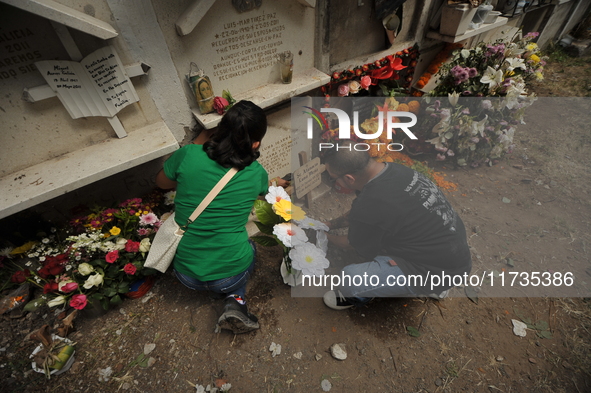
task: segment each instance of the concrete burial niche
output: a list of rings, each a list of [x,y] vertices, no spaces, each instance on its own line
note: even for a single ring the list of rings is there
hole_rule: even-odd
[[[250,100],[264,108],[288,101],[291,97],[305,93],[328,82],[330,77],[314,68],[315,9],[296,0],[284,0],[244,2],[256,5],[252,8],[235,6],[230,0],[201,1],[197,4],[205,3],[210,7],[202,7],[194,12],[195,0],[189,0],[180,2],[154,1],[154,7],[180,79],[184,81],[193,61],[210,78],[215,96],[221,96],[224,89],[230,91],[234,98]],[[217,113],[204,114],[199,110],[196,99],[188,84],[183,83],[187,99],[198,122],[206,129],[215,127],[221,118]],[[293,78],[291,84],[283,84],[279,77],[278,54],[285,51],[293,52]]]
[[[121,60],[121,68],[131,66],[138,60],[131,58],[118,40],[106,40],[117,36],[116,30],[105,22],[111,18],[111,12],[104,2],[95,2],[84,9],[94,17],[49,0],[42,2],[22,1],[10,6],[11,0],[4,0],[0,5],[0,108],[2,112],[0,168],[0,219],[117,173],[160,157],[178,148],[178,143],[160,116],[146,87],[147,76],[135,76],[125,83],[132,84],[139,100],[121,110],[109,120],[104,116],[73,118],[37,68],[35,62],[47,60],[73,61],[78,62],[96,50],[111,45]],[[120,135],[113,127],[115,121],[125,135]],[[78,90],[86,90],[88,85]]]

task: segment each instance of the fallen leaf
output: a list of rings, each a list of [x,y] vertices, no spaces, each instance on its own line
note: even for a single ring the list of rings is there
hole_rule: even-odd
[[[407,326],[406,328],[408,332],[409,335],[413,337],[419,337],[421,334],[419,330],[411,326]]]

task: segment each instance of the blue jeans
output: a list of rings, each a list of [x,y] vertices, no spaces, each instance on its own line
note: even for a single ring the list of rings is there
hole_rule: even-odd
[[[352,285],[342,286],[339,288],[342,294],[346,297],[353,303],[360,306],[375,297],[399,297],[416,296],[411,287],[407,285],[391,285],[397,282],[403,283],[407,281],[404,274],[399,266],[390,264],[390,259],[397,260],[386,256],[377,256],[370,262],[349,265],[343,268],[342,273],[345,276],[350,276]]]
[[[186,275],[175,270],[173,271],[179,281],[188,288],[195,290],[205,290],[221,294],[234,294],[239,296],[245,298],[247,280],[252,274],[255,266],[256,258],[256,249],[254,243],[250,240],[248,240],[253,250],[253,260],[249,267],[243,272],[231,277],[208,281],[201,281],[195,278]]]

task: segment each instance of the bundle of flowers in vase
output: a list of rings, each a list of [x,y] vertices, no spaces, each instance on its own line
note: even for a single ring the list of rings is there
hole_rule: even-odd
[[[135,198],[127,200],[113,208],[95,207],[90,212],[71,221],[65,238],[61,239],[55,235],[44,236],[39,242],[29,242],[25,247],[18,250],[19,254],[26,259],[22,267],[14,273],[11,279],[13,283],[20,284],[30,282],[43,290],[43,296],[34,302],[37,307],[45,303],[51,307],[67,304],[75,309],[82,310],[91,302],[98,302],[105,310],[122,302],[122,296],[130,291],[131,284],[157,272],[143,266],[155,234],[170,212],[158,216],[157,212],[169,210],[173,202],[174,192],[163,194],[156,192],[145,199]]]
[[[261,233],[269,236],[253,236],[252,240],[264,246],[272,246],[281,245],[283,252],[283,265],[286,273],[292,277],[284,277],[284,281],[294,286],[298,283],[291,278],[301,275],[323,275],[325,270],[329,265],[326,255],[328,244],[326,233],[329,228],[319,221],[309,218],[302,209],[292,203],[290,197],[282,187],[270,186],[264,201],[256,200],[254,207],[258,221],[254,221]],[[316,239],[315,243],[310,242],[306,231],[312,231]]]

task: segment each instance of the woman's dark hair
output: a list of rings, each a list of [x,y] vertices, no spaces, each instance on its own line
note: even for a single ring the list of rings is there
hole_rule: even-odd
[[[249,101],[243,101],[238,102],[231,107],[222,118],[217,129],[213,134],[210,140],[205,143],[203,147],[209,157],[224,167],[235,167],[240,170],[254,162],[260,155],[257,149],[253,149],[252,144],[255,142],[260,142],[266,133],[267,129],[267,121],[265,113],[260,107]]]

